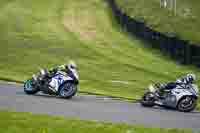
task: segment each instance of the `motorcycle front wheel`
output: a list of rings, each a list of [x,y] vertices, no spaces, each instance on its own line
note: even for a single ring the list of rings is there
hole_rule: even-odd
[[[35,86],[33,85],[33,81],[34,80],[30,79],[26,81],[25,80],[24,87],[24,92],[27,94],[32,95],[30,94],[35,94],[40,90]]]
[[[192,111],[196,108],[197,104],[197,100],[193,97],[189,96],[187,96],[183,98],[178,102],[177,109],[182,112],[188,112]]]
[[[141,103],[142,106],[147,107],[152,107],[156,104],[154,104],[155,100],[153,96],[152,98],[153,93],[149,92],[147,92],[147,94],[146,92],[142,98]]]
[[[77,85],[73,83],[69,82],[68,82],[63,85],[61,87],[59,91],[59,96],[61,96],[63,98],[69,99],[73,97],[77,92]]]

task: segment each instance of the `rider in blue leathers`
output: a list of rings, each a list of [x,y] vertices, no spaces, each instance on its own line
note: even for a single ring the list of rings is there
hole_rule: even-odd
[[[194,74],[187,74],[187,75],[182,77],[178,79],[174,82],[164,83],[160,84],[158,91],[159,96],[162,96],[164,94],[165,90],[170,90],[176,88],[177,85],[184,84],[193,84],[194,81],[196,81],[196,75]]]

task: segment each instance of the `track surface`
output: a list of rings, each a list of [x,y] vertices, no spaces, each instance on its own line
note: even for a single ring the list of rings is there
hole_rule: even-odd
[[[99,96],[92,96],[82,95],[73,97],[71,100],[60,99],[53,96],[38,95],[32,96],[25,95],[23,91],[23,86],[14,84],[0,82],[0,110],[7,110],[23,112],[46,113],[46,114],[66,116],[72,118],[78,118],[86,120],[96,120],[108,122],[123,122],[131,124],[143,124],[148,127],[176,128],[188,128],[200,131],[200,112],[184,113],[165,109],[157,107],[158,108],[145,108],[136,103],[131,103],[123,101],[115,100],[110,99]]]

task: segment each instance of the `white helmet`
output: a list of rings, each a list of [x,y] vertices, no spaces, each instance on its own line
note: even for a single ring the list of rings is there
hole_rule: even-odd
[[[187,77],[186,75],[187,78],[186,77],[187,80],[187,81],[192,83],[192,82],[196,80],[196,75],[194,74],[187,74]]]

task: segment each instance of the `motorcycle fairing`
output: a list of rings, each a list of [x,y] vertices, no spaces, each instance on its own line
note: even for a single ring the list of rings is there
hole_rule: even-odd
[[[166,94],[166,95],[165,99],[161,100],[164,106],[166,106],[174,108],[176,107],[177,100],[176,96],[170,93]]]
[[[73,79],[72,78],[68,76],[66,77],[67,76],[60,74],[58,74],[54,76],[49,84],[51,84],[49,85],[57,91],[58,91],[59,87],[66,81],[72,81]]]

